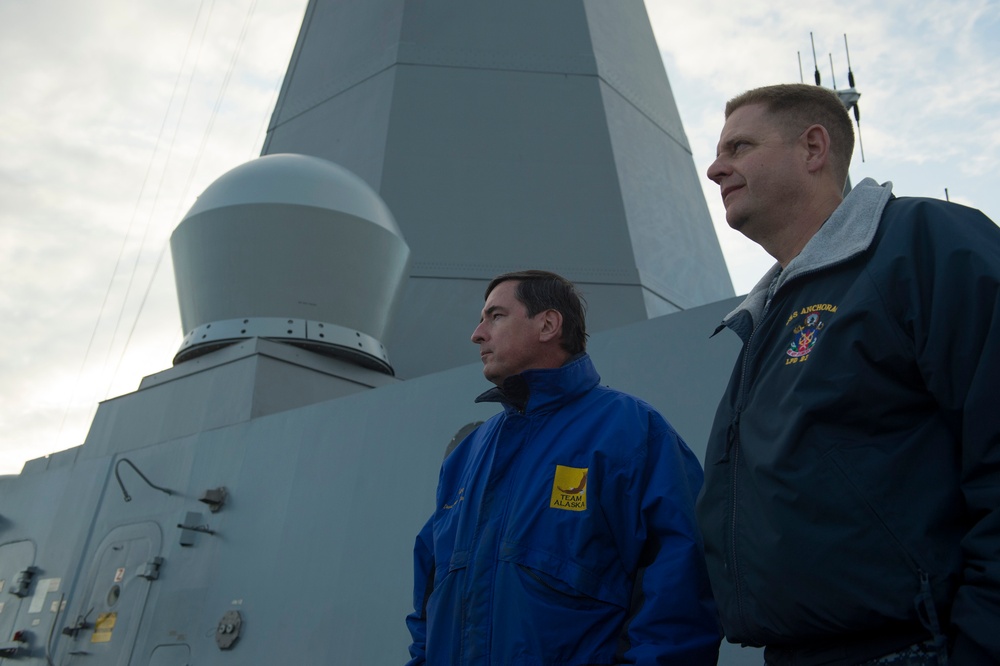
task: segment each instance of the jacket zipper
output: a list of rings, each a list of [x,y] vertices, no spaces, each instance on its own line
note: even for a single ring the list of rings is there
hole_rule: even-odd
[[[765,304],[760,316],[760,321],[753,326],[747,341],[741,372],[738,400],[734,416],[730,424],[729,440],[732,452],[731,501],[730,541],[734,588],[738,613],[744,632],[750,636],[751,632],[746,619],[741,583],[737,549],[738,470],[740,448],[740,440],[739,431],[741,414],[745,404],[748,391],[748,373],[753,341],[757,330],[764,321],[769,311],[771,303],[776,295],[776,291]]]
[[[930,580],[930,575],[923,569],[923,564],[915,559],[875,508],[852,482],[844,470],[840,468],[852,489],[871,512],[874,519],[885,533],[900,554],[919,579],[919,591],[914,600],[914,605],[920,622],[931,634],[940,666],[947,666],[948,662],[947,646],[948,640],[943,631],[934,600]]]
[[[515,474],[519,471],[521,457],[516,455],[516,451],[509,454],[512,458],[506,472],[507,479],[503,491],[504,498],[501,518],[497,528],[496,542],[493,555],[494,562],[490,592],[491,598],[490,619],[488,623],[488,635],[486,653],[487,664],[491,664],[493,660],[493,603],[496,597],[496,576],[500,553],[509,515],[511,501],[510,499],[515,480]],[[525,448],[533,431],[533,424],[525,416],[525,408],[515,408],[516,417],[524,420],[522,439],[520,448]]]

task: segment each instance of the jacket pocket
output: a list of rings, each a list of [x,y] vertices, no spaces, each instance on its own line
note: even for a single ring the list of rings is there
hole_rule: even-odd
[[[867,520],[873,529],[873,534],[881,535],[881,543],[896,554],[913,575],[913,580],[917,581],[927,568],[915,551],[905,545],[903,540],[884,515],[882,511],[863,489],[859,482],[860,476],[852,467],[839,450],[834,448],[826,456],[834,465],[844,486],[848,491],[845,495],[845,501],[852,500],[862,509],[854,512],[860,520]]]
[[[496,618],[495,635],[505,637],[504,653],[510,664],[603,664],[614,663],[620,635],[626,620],[629,594],[619,589],[620,585],[604,583],[593,573],[576,564],[544,552],[506,543],[501,549],[497,570],[496,590],[504,601],[495,605]]]
[[[452,617],[460,618],[465,616],[464,599],[464,593],[468,556],[467,551],[455,551],[447,565],[438,566],[435,572],[434,581],[434,586],[427,600],[427,617],[432,619],[428,629],[429,633],[438,633],[448,626],[449,622],[441,620]]]
[[[570,597],[587,597],[623,608],[628,608],[631,593],[631,583],[623,572],[606,569],[600,572],[595,572],[571,560],[554,555],[545,551],[511,543],[506,543],[502,546],[499,560],[515,565],[539,584],[548,587],[554,592]]]

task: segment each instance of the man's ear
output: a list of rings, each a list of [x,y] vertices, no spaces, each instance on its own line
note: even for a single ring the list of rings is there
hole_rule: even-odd
[[[830,137],[826,128],[818,124],[814,124],[805,130],[799,138],[806,151],[806,165],[808,170],[813,173],[818,171],[829,163],[830,155]]]
[[[561,313],[553,308],[542,312],[538,315],[541,319],[541,327],[539,333],[539,339],[543,342],[548,342],[554,339],[557,341],[561,340],[563,318]]]

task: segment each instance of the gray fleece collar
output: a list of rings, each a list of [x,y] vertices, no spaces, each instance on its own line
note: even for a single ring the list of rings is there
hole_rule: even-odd
[[[892,182],[887,182],[882,185],[870,178],[865,178],[856,185],[814,236],[808,242],[801,252],[788,264],[778,279],[777,289],[787,282],[797,277],[841,263],[864,251],[869,247],[876,232],[885,206],[892,196]],[[722,321],[725,326],[741,311],[746,311],[752,316],[755,326],[764,307],[769,286],[780,266],[776,262],[749,293],[744,301]]]

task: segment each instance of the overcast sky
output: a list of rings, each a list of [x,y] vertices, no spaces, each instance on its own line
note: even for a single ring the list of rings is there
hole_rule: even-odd
[[[137,389],[140,378],[167,368],[182,339],[166,240],[195,199],[216,177],[259,154],[265,130],[302,19],[304,0],[0,0],[0,295],[0,474],[19,472],[24,461],[83,443],[98,401]],[[799,81],[799,51],[807,83],[812,81],[812,31],[824,84],[831,87],[830,54],[838,87],[847,86],[846,32],[860,99],[864,164],[857,150],[851,179],[892,180],[896,194],[943,197],[978,208],[1000,221],[1000,77],[1000,3],[995,0],[861,1],[802,3],[645,0],[699,173],[703,174],[713,158],[726,99],[756,85]],[[705,178],[706,196],[737,293],[745,293],[772,262],[762,251],[726,227],[716,188]]]

